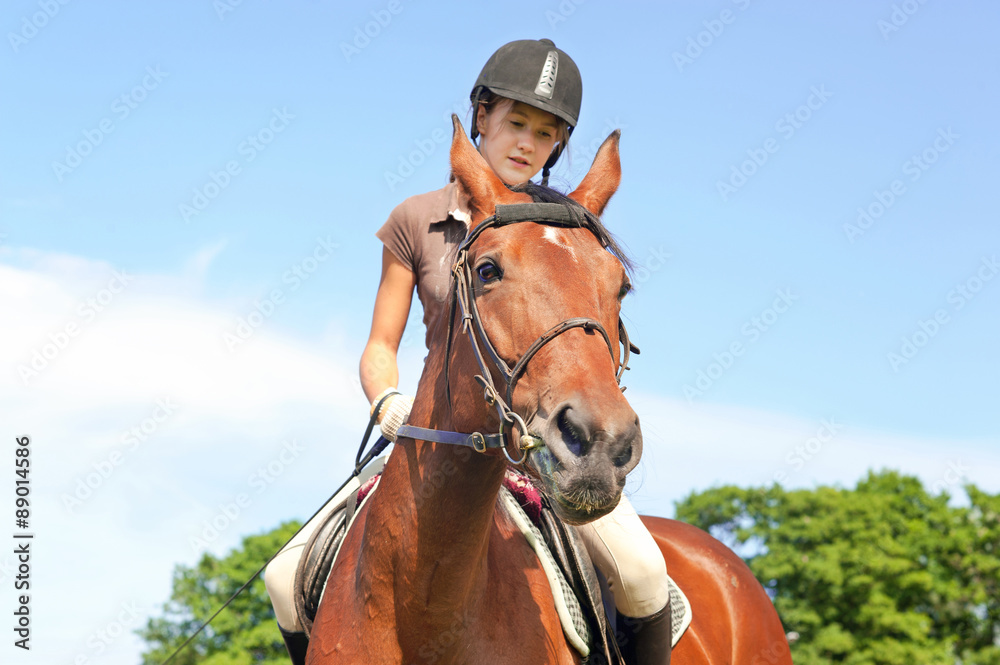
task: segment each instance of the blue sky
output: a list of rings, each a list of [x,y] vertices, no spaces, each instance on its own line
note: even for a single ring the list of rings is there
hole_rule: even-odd
[[[854,484],[868,469],[888,466],[921,476],[930,488],[955,490],[965,481],[1000,492],[1000,438],[997,427],[1000,309],[1000,238],[994,204],[1000,136],[994,127],[1000,50],[992,33],[1000,12],[995,3],[850,2],[808,5],[740,0],[609,5],[595,2],[508,3],[486,9],[470,3],[280,2],[73,3],[15,1],[5,5],[0,180],[1,410],[9,455],[16,435],[31,435],[38,579],[34,644],[47,660],[135,663],[140,643],[126,632],[167,598],[171,566],[197,560],[204,524],[244,497],[239,513],[205,547],[217,553],[284,519],[307,516],[344,477],[368,412],[354,377],[370,323],[381,249],[373,233],[400,200],[445,184],[452,111],[468,125],[468,92],[486,58],[507,40],[548,36],[575,59],[585,80],[581,120],[552,183],[569,190],[585,173],[597,144],[614,128],[622,128],[623,183],[604,216],[640,266],[625,312],[631,335],[642,351],[627,379],[647,439],[645,458],[629,488],[640,511],[670,516],[674,500],[717,483]],[[413,391],[424,355],[420,308],[415,306],[401,353],[402,385]],[[88,599],[88,618],[59,607],[66,588]],[[249,339],[232,344],[242,320],[254,324]],[[0,565],[5,612],[11,575]],[[17,663],[29,657],[5,644]]]

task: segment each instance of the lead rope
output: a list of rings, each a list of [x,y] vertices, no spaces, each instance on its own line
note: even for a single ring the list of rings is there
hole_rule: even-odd
[[[355,469],[348,478],[303,524],[232,596],[179,647],[165,660],[159,665],[166,665],[170,662],[227,607],[233,602],[237,596],[245,590],[284,549],[319,513],[328,502],[345,487],[379,454],[387,447],[390,441],[381,437],[367,454],[362,458],[368,441],[377,421],[377,416],[384,402],[390,397],[400,393],[392,392],[381,398],[374,409],[366,430],[357,456]]]

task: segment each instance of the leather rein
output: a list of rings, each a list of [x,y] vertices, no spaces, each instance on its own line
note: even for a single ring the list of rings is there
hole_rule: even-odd
[[[529,434],[524,420],[510,406],[516,384],[534,355],[546,344],[569,329],[582,328],[589,334],[600,332],[615,362],[615,349],[605,328],[596,320],[583,317],[569,318],[554,326],[537,338],[511,368],[498,354],[483,325],[475,300],[472,269],[468,261],[469,248],[485,230],[522,222],[530,222],[555,226],[592,229],[584,210],[563,203],[496,204],[494,214],[475,227],[460,245],[453,268],[454,286],[450,305],[445,368],[447,399],[451,405],[450,363],[456,308],[461,310],[462,330],[467,334],[481,372],[473,378],[483,387],[485,403],[496,408],[500,422],[499,432],[491,434],[474,433],[469,434],[404,425],[398,427],[397,436],[441,443],[469,446],[482,454],[491,448],[500,448],[510,464],[521,465],[531,450],[545,445],[540,438]],[[631,353],[639,354],[639,350],[629,339],[623,322],[619,316],[618,326],[619,342],[625,349],[616,373],[616,381],[620,384]],[[520,459],[512,458],[506,448],[505,423],[518,428],[521,433],[518,443]],[[501,395],[495,384],[480,345],[480,341],[494,367],[498,370],[506,387],[505,395]]]

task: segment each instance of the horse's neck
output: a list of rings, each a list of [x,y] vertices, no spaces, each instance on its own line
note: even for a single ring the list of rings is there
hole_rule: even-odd
[[[407,440],[398,444],[387,464],[369,516],[365,535],[373,542],[391,543],[392,551],[386,561],[408,580],[406,593],[411,595],[409,608],[429,619],[428,612],[438,611],[450,625],[458,608],[468,607],[485,585],[487,570],[485,565],[497,496],[506,466],[502,457],[482,455],[464,446],[418,443]],[[428,357],[409,421],[412,425],[436,429],[470,431],[472,420],[459,415],[476,407],[464,387],[460,394],[453,393],[454,403],[449,406],[445,395],[443,351],[439,350]]]

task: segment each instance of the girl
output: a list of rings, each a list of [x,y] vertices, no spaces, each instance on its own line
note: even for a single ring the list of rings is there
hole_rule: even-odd
[[[515,41],[502,46],[486,63],[472,91],[472,139],[479,137],[478,149],[495,173],[509,186],[525,183],[542,170],[542,185],[547,184],[549,171],[565,148],[579,114],[583,85],[575,63],[548,39]],[[450,269],[471,220],[467,196],[455,180],[439,190],[409,198],[399,205],[376,235],[383,243],[381,282],[377,292],[370,335],[360,362],[361,384],[373,407],[398,385],[397,352],[410,309],[414,287],[423,306],[425,327],[448,305],[451,283]],[[666,567],[659,550],[624,495],[614,512],[579,529],[594,562],[608,580],[619,615],[618,641],[629,665],[663,665],[670,658],[670,621]],[[377,417],[384,436],[395,442],[397,428],[406,421],[412,402],[411,397],[395,394],[385,401]],[[282,628],[290,653],[304,651],[304,635],[287,632]],[[278,599],[272,594],[279,622],[291,614],[280,611]],[[266,578],[270,592],[274,574]]]

